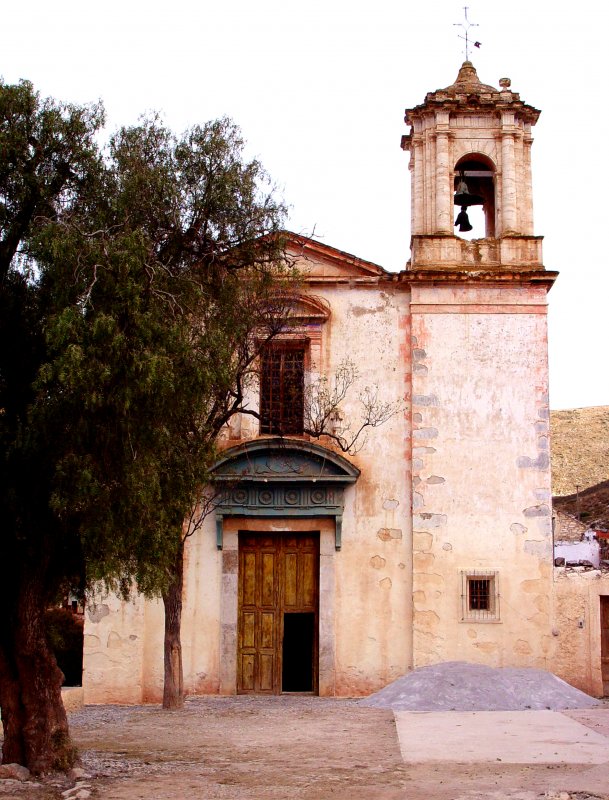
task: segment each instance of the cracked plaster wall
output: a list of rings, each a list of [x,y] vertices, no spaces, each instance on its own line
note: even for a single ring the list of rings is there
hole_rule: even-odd
[[[603,684],[601,666],[601,630],[600,607],[601,597],[609,597],[609,574],[595,570],[555,568],[552,589],[552,632],[553,640],[552,671],[567,682],[594,696],[603,697]]]
[[[497,665],[549,667],[552,644],[550,631],[551,549],[551,503],[548,443],[548,418],[545,290],[535,287],[435,286],[412,287],[413,516],[414,666],[450,660],[462,660]],[[499,619],[491,622],[462,621],[461,570],[498,572]]]
[[[403,403],[399,413],[378,429],[370,429],[365,447],[350,459],[362,472],[357,483],[345,491],[341,551],[331,553],[333,578],[331,620],[335,682],[332,691],[339,695],[358,695],[377,690],[408,670],[412,664],[412,557],[409,446],[410,410],[403,405],[409,383],[409,341],[408,294],[401,289],[372,284],[360,287],[316,287],[315,292],[329,302],[332,312],[319,338],[313,367],[331,375],[346,357],[358,365],[359,379],[342,408],[346,420],[358,421],[358,392],[378,384],[380,400]],[[122,604],[115,598],[105,599],[109,613],[86,618],[85,702],[159,702],[162,696],[163,662],[163,605],[138,598],[134,603]],[[237,557],[236,549],[217,550],[214,516],[187,542],[182,637],[185,688],[188,693],[210,693],[235,691],[223,681],[222,648],[236,654],[236,641],[226,641],[226,628],[235,631],[233,619],[223,626],[222,609],[236,604],[224,602],[237,592],[237,566],[226,561]],[[321,585],[320,606],[324,604],[324,589]],[[246,427],[235,425],[243,437]],[[327,618],[327,606],[319,611]]]

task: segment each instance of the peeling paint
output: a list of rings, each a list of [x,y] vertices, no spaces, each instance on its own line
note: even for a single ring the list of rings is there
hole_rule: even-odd
[[[424,497],[421,493],[413,492],[412,500],[412,504],[413,510],[419,509],[424,506]]]
[[[420,446],[414,446],[412,451],[414,456],[419,456],[433,454],[437,452],[436,448],[429,446],[424,446],[418,445]]]
[[[490,654],[496,652],[498,649],[498,644],[494,642],[474,642],[474,646],[486,654]]]
[[[523,547],[524,551],[539,558],[551,556],[551,549],[547,541],[529,540],[525,540]]]
[[[413,374],[426,375],[428,374],[428,369],[426,365],[417,363],[414,363],[412,369]]]
[[[391,588],[392,586],[392,582],[390,578],[389,577],[385,577],[385,578],[379,581],[379,585],[382,589],[387,590]]]
[[[523,510],[523,515],[530,518],[533,517],[541,517],[550,516],[551,512],[549,506],[545,504],[534,505]]]
[[[402,540],[402,530],[394,528],[381,528],[377,533],[377,537],[382,541],[397,540]]]
[[[412,354],[413,358],[414,361],[421,360],[425,358],[426,358],[427,354],[425,350],[420,348],[413,348]]]
[[[417,627],[429,630],[433,628],[439,624],[440,618],[435,611],[427,610],[415,610],[414,615],[414,622]]]
[[[422,513],[413,515],[413,528],[427,530],[440,527],[446,525],[447,521],[447,515],[443,514],[436,514],[424,512]]]
[[[433,542],[433,536],[431,533],[419,532],[413,532],[413,551],[427,551],[431,550]]]
[[[447,542],[442,545],[442,549],[445,551],[452,551],[453,548],[451,544]]]
[[[414,569],[418,572],[424,572],[432,567],[435,559],[434,553],[413,552],[413,565]]]
[[[433,427],[427,427],[413,430],[412,435],[414,439],[419,440],[432,439],[437,438],[438,434],[438,430]]]
[[[351,306],[350,312],[354,317],[358,318],[364,316],[370,315],[374,315],[382,313],[386,310],[386,304],[383,304],[370,308],[358,306]]]
[[[385,566],[387,560],[378,555],[376,555],[370,559],[370,565],[375,569],[380,569]]]
[[[108,604],[98,604],[100,605],[95,605],[88,608],[87,611],[88,616],[91,622],[95,623],[99,623],[103,618],[109,615],[110,611]]]
[[[423,421],[423,417],[421,413],[417,412],[412,415],[412,421],[415,423],[420,423]]]
[[[510,527],[510,531],[515,534],[523,534],[527,532],[528,528],[525,526],[519,523],[513,523]]]
[[[426,481],[427,484],[441,484],[445,483],[445,478],[435,475],[431,475]]]
[[[538,458],[533,459],[527,456],[522,456],[517,459],[517,466],[520,468],[530,468],[542,470],[548,469],[550,463],[548,451],[541,451],[537,457]]]
[[[396,510],[399,505],[399,501],[394,499],[386,499],[383,503],[383,509],[386,510]]]
[[[414,576],[415,583],[420,586],[424,584],[426,588],[435,586],[441,590],[444,586],[444,577],[438,573],[424,572]]]
[[[415,394],[412,398],[413,405],[428,407],[433,406],[439,406],[439,402],[437,396],[433,394],[431,395],[419,395]]]

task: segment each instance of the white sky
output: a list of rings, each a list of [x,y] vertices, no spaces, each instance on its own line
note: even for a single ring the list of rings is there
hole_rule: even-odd
[[[8,83],[27,77],[42,94],[78,103],[103,99],[110,129],[135,122],[143,111],[158,110],[175,131],[227,113],[243,128],[250,155],[258,155],[291,206],[289,227],[395,271],[402,268],[409,257],[410,217],[408,155],[400,150],[404,109],[421,103],[427,92],[453,83],[465,53],[455,23],[463,22],[463,6],[454,0],[428,0],[424,3],[350,0],[310,0],[305,4],[287,0],[174,0],[170,4],[151,0],[106,0],[96,3],[79,0],[32,0],[4,4],[0,34],[0,73]],[[609,183],[608,4],[601,0],[585,0],[568,4],[563,0],[471,0],[469,20],[480,25],[471,32],[483,45],[471,55],[481,81],[497,86],[500,77],[511,77],[513,91],[543,112],[534,130],[533,161],[536,233],[544,235],[544,263],[562,273],[550,294],[550,379],[552,409],[609,404],[609,375],[607,357],[609,267],[606,240]]]

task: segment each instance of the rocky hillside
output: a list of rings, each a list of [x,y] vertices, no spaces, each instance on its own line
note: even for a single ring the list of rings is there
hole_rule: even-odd
[[[602,406],[551,412],[552,489],[555,496],[576,494],[578,484],[580,491],[609,480],[609,406]]]
[[[580,518],[582,522],[603,529],[609,528],[609,406],[551,411],[552,483],[555,509],[567,512]]]

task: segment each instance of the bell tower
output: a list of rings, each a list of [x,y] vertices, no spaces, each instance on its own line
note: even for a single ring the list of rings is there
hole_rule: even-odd
[[[459,660],[498,666],[544,667],[552,654],[551,613],[548,601],[551,592],[552,552],[547,335],[547,294],[556,276],[542,265],[541,237],[534,235],[531,169],[531,130],[540,112],[522,101],[503,78],[498,89],[481,83],[471,62],[465,60],[453,85],[427,94],[423,103],[405,111],[410,133],[402,138],[402,148],[409,151],[412,188],[412,225],[411,258],[401,278],[408,288],[408,324],[406,328],[411,415],[413,666]],[[474,226],[472,241],[460,235],[470,227],[470,216]],[[471,211],[478,206],[484,211],[477,221]]]
[[[405,122],[410,126],[410,133],[402,137],[402,148],[410,152],[412,254],[408,269],[482,268],[542,269],[542,237],[534,236],[531,167],[532,128],[541,112],[520,100],[519,94],[512,91],[510,79],[500,79],[500,89],[481,83],[472,62],[465,60],[453,85],[428,93],[422,104],[406,110]],[[475,240],[467,241],[458,234],[468,228],[468,207],[481,205],[484,212],[484,229],[474,230]],[[454,226],[457,216],[461,225]]]

